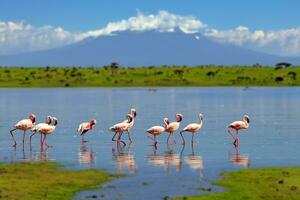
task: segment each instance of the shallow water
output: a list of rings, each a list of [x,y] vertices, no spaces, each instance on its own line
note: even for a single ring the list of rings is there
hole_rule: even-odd
[[[0,161],[11,162],[22,160],[53,160],[61,162],[69,169],[103,168],[113,173],[126,173],[128,177],[108,182],[102,190],[80,192],[74,199],[85,199],[95,195],[99,199],[140,199],[144,197],[148,199],[161,199],[166,196],[186,195],[204,193],[196,188],[213,188],[212,192],[220,190],[209,185],[211,180],[217,179],[220,172],[242,168],[295,165],[299,165],[300,139],[299,135],[300,123],[300,88],[296,87],[290,88],[202,88],[165,88],[149,89],[145,88],[103,89],[0,89]],[[17,149],[11,148],[12,142],[9,131],[17,121],[26,117],[29,113],[35,113],[37,117],[37,122],[42,122],[48,114],[55,116],[59,119],[56,133],[47,137],[48,141],[54,147],[40,150],[39,137],[35,135],[31,152],[29,148],[28,139],[23,152],[21,142],[21,132],[16,133],[18,144]],[[178,133],[175,134],[177,144],[166,145],[167,134],[159,136],[158,148],[154,150],[151,140],[146,137],[145,130],[154,125],[162,125],[163,116],[173,121],[177,112],[183,113],[184,117],[181,127],[192,122],[198,122],[198,115],[201,111],[204,115],[204,127],[195,137],[196,142],[193,148],[190,142],[191,134],[185,133],[187,144],[183,147]],[[119,146],[111,140],[112,135],[107,128],[123,119],[133,105],[137,110],[136,124],[132,130],[133,143],[125,147]],[[241,119],[244,113],[249,114],[251,119],[250,129],[241,131],[239,150],[233,147],[231,138],[227,133],[226,127],[230,122]],[[97,124],[93,131],[87,134],[88,143],[81,145],[81,138],[75,133],[79,123],[93,118],[97,119]],[[127,141],[127,134],[122,137]]]

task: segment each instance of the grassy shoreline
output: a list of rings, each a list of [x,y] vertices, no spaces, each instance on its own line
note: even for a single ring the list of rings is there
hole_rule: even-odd
[[[43,199],[50,200],[63,199],[67,200],[72,199],[77,192],[84,190],[99,189],[101,184],[118,177],[117,175],[112,175],[98,169],[80,170],[70,170],[62,169],[59,164],[51,162],[20,162],[13,164],[0,164],[0,199],[13,200],[28,200]]]
[[[234,66],[230,67],[214,66],[183,67],[177,66],[129,68],[114,66],[116,67],[111,66],[103,68],[97,67],[92,68],[74,67],[47,67],[43,68],[35,67],[0,67],[0,88],[53,88],[76,87],[168,87],[172,86],[177,87],[219,86],[243,86],[241,87],[249,86],[253,87],[266,86],[274,87],[291,86],[300,86],[300,67],[290,67],[283,69],[276,69],[271,67],[249,66]]]
[[[277,167],[275,168],[271,168],[245,169],[237,171],[231,172],[226,172],[222,174],[222,179],[218,181],[213,182],[214,185],[225,187],[225,191],[224,192],[201,195],[192,196],[188,197],[179,197],[175,200],[237,200],[245,199],[250,200],[261,200],[265,199],[272,200],[293,200],[300,199],[300,167]]]

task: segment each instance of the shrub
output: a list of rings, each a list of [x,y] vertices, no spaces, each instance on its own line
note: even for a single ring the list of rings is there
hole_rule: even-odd
[[[48,66],[46,66],[45,71],[49,71],[50,69],[50,67]]]
[[[208,76],[215,76],[215,72],[211,71],[210,71],[205,74]]]
[[[288,76],[290,76],[294,81],[296,79],[297,73],[292,71],[291,70],[288,74]]]
[[[159,72],[154,72],[154,75],[160,75],[164,73],[161,71],[157,71]]]
[[[276,77],[275,80],[276,82],[280,82],[284,81],[284,78],[279,76],[280,77]]]
[[[183,70],[177,69],[173,71],[174,74],[180,76],[182,76],[184,72]]]

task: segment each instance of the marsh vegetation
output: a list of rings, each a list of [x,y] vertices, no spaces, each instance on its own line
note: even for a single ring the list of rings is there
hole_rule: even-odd
[[[31,67],[27,68],[19,67],[0,67],[0,87],[135,87],[168,86],[300,86],[300,80],[299,76],[300,72],[300,67],[291,67],[280,69],[271,67],[251,66],[234,66],[230,67],[216,66],[197,66],[193,67],[181,66],[142,67],[141,68],[121,67],[116,63],[112,63],[111,65],[102,67],[44,67]]]

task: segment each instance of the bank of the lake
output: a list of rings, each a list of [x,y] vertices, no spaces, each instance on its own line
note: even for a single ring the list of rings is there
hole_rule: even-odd
[[[239,200],[243,199],[252,200],[261,200],[265,199],[272,200],[293,200],[300,199],[300,167],[279,167],[277,168],[246,169],[238,171],[230,172],[226,172],[222,174],[222,179],[213,183],[213,184],[224,187],[225,191],[220,193],[216,193],[196,196],[178,198],[177,200],[189,199],[190,200]],[[200,190],[209,190],[209,188],[200,188]]]
[[[54,200],[60,199],[65,200],[71,199],[76,193],[80,191],[100,188],[102,183],[109,181],[117,177],[117,175],[112,175],[98,169],[80,170],[67,170],[62,168],[59,164],[51,162],[20,162],[13,164],[0,164],[0,199],[13,200],[33,200],[37,199]]]
[[[149,67],[132,68],[130,67],[120,67],[117,65],[111,65],[107,67],[92,67],[88,68],[80,67],[44,67],[46,68],[32,67],[27,68],[19,67],[0,67],[0,88],[15,88],[58,87],[141,87],[176,86],[185,86],[189,87],[196,86],[300,86],[300,67],[290,67],[282,69],[277,69],[273,67],[249,66],[234,66],[230,67],[214,66],[198,66],[193,67],[175,66]]]

